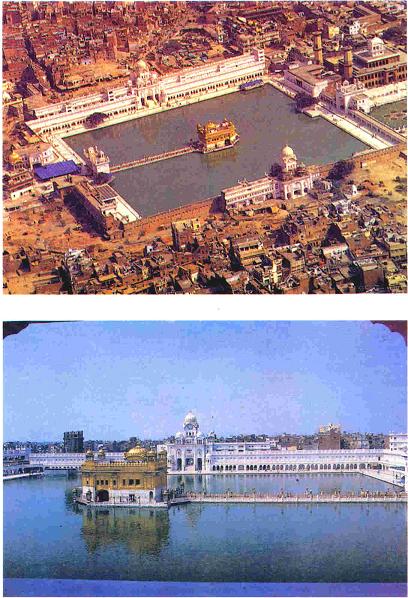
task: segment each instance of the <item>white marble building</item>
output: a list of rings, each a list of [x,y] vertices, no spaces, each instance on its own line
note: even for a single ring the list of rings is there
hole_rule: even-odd
[[[241,84],[262,77],[265,71],[265,56],[263,50],[254,47],[251,51],[238,56],[183,70],[174,74],[161,76],[151,71],[143,60],[139,61],[127,84],[123,86],[35,109],[34,111],[35,119],[27,122],[28,126],[38,134],[43,134],[64,136],[72,129],[84,126],[87,118],[94,113],[102,113],[111,121],[137,116],[138,111],[148,108],[157,107],[167,108],[185,104],[191,100],[203,100],[215,93],[230,89],[238,89]]]
[[[297,157],[292,148],[287,145],[282,149],[279,163],[281,167],[282,172],[281,176],[275,176],[267,175],[263,178],[252,181],[242,180],[236,185],[232,187],[222,190],[221,195],[224,202],[225,209],[232,209],[253,204],[259,204],[272,199],[288,200],[303,197],[313,188],[314,182],[320,178],[319,172],[315,169],[308,168],[299,162]]]
[[[368,472],[376,477],[377,472],[382,476],[392,478],[406,475],[408,465],[406,453],[384,449],[371,449],[301,450],[282,450],[274,439],[263,442],[218,442],[213,432],[205,436],[200,430],[197,418],[190,410],[183,421],[183,432],[176,433],[174,442],[164,445],[167,452],[167,473],[180,475],[191,474],[223,474],[228,473],[251,474],[268,474],[272,473],[285,474],[296,474],[317,472],[346,473]]]

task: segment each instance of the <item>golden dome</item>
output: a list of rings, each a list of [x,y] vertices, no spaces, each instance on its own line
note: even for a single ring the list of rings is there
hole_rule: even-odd
[[[8,157],[10,163],[14,164],[22,160],[21,159],[21,158],[14,148],[13,151],[10,153],[9,158]]]
[[[136,446],[131,449],[126,453],[125,454],[125,459],[128,460],[133,460],[140,459],[144,458],[147,454],[148,450],[140,446]]]
[[[290,146],[286,145],[282,150],[282,152],[281,154],[283,158],[291,158],[295,157],[294,151],[293,150]]]

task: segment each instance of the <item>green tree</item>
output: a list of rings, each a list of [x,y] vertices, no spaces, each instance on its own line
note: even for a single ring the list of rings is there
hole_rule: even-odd
[[[297,111],[301,111],[302,109],[312,107],[317,103],[318,99],[314,98],[303,92],[299,92],[296,96],[295,99],[296,107]]]
[[[354,169],[354,163],[346,160],[342,160],[337,162],[336,162],[328,174],[328,178],[332,180],[339,180],[344,178],[350,174]]]

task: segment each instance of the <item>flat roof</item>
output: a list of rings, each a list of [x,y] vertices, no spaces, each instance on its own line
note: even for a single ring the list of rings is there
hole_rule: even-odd
[[[72,159],[67,161],[63,161],[48,165],[44,166],[35,166],[34,171],[36,175],[39,179],[44,181],[52,178],[66,175],[71,174],[75,174],[80,172],[80,168]]]

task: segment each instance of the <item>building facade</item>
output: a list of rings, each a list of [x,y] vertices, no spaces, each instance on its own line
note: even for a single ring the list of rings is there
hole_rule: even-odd
[[[408,453],[408,433],[391,433],[388,437],[389,449],[390,451]]]
[[[83,431],[72,431],[64,433],[64,453],[82,453],[84,449],[84,444]]]
[[[81,499],[89,503],[133,504],[137,506],[153,506],[164,502],[164,493],[167,487],[166,464],[166,458],[164,453],[157,453],[137,446],[126,453],[122,461],[110,461],[101,448],[96,455],[91,451],[87,452],[85,461],[81,468],[81,484],[82,488]]]
[[[282,449],[275,440],[271,439],[261,442],[217,442],[214,432],[204,435],[200,430],[196,416],[190,411],[184,419],[182,431],[176,433],[174,442],[167,443],[165,447],[167,454],[167,474],[183,475],[188,474],[215,474],[233,473],[248,474],[293,473],[297,474],[315,472],[349,473],[365,471],[390,473],[397,470],[406,471],[407,460],[403,453],[389,450],[364,448],[349,450],[339,449]],[[333,425],[334,433],[338,432],[337,427]]]
[[[330,425],[320,427],[318,437],[318,450],[336,450],[340,449],[341,433],[340,426],[335,424],[328,424]]]
[[[148,65],[141,60],[132,74],[127,85],[111,89],[105,92],[91,94],[80,98],[54,104],[34,110],[34,120],[27,121],[28,126],[37,133],[54,134],[62,136],[74,128],[84,126],[87,118],[96,113],[102,114],[108,118],[115,118],[129,116],[144,108],[177,106],[193,99],[202,99],[211,94],[232,88],[238,89],[241,84],[261,77],[265,70],[265,55],[262,49],[253,48],[250,52],[231,58],[214,62],[203,66],[183,70],[176,74],[160,76],[150,71]]]
[[[382,39],[377,36],[368,40],[365,48],[355,51],[352,55],[352,69],[351,73],[354,80],[363,83],[367,89],[373,88],[406,81],[407,71],[406,53],[394,50],[387,47]],[[339,65],[345,79],[351,80],[350,74],[347,70],[344,60],[340,60]]]
[[[315,181],[321,178],[317,169],[313,167],[307,167],[299,161],[293,149],[287,145],[282,149],[279,162],[280,172],[277,176],[268,175],[260,179],[252,181],[243,180],[236,185],[232,187],[222,190],[221,195],[225,209],[233,209],[254,204],[259,204],[272,199],[280,199],[285,201],[299,197],[304,197],[313,187]]]

